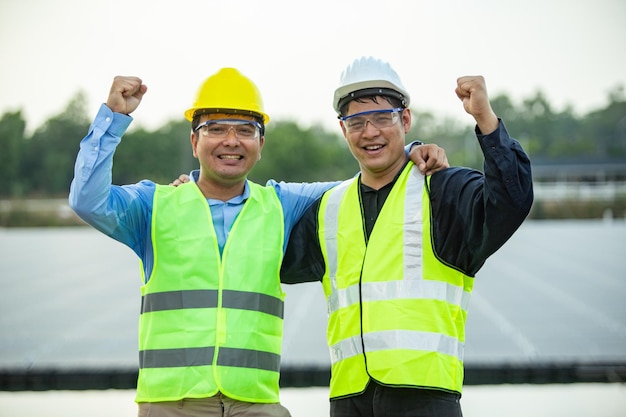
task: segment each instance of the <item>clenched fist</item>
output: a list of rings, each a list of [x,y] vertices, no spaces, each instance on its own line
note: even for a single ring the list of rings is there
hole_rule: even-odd
[[[463,103],[464,108],[466,112],[473,116],[482,134],[488,134],[497,129],[499,123],[497,117],[491,107],[488,97],[485,80],[482,76],[464,76],[457,79],[457,86],[455,90],[456,95]]]
[[[143,84],[140,78],[132,76],[116,76],[113,81],[106,104],[112,111],[128,115],[136,109],[141,101],[143,96],[147,91],[147,86]]]

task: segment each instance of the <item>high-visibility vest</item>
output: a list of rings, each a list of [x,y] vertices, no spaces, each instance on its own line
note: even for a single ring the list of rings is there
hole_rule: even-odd
[[[351,179],[328,191],[322,198],[319,213],[319,238],[326,265],[326,272],[322,281],[328,305],[329,317],[327,334],[332,366],[330,389],[331,399],[361,393],[371,378],[383,384],[394,386],[430,388],[461,392],[463,380],[463,356],[467,308],[474,279],[438,260],[432,248],[429,198],[424,176],[409,162],[394,185],[377,219],[368,241],[366,239],[357,179]]]
[[[283,256],[284,226],[282,207],[274,189],[250,183],[250,196],[232,226],[221,257],[208,203],[194,182],[175,187],[156,186],[152,217],[152,235],[154,255],[154,267],[150,279],[142,288],[142,306],[139,324],[140,366],[136,402],[176,401],[185,398],[206,398],[220,392],[229,397],[241,401],[265,403],[279,402],[279,368],[282,343],[284,296],[280,283],[279,271]]]

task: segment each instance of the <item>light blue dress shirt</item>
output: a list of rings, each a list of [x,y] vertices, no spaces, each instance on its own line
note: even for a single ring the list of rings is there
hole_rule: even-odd
[[[151,233],[151,222],[153,198],[156,187],[155,182],[143,180],[135,184],[119,186],[111,184],[114,152],[132,120],[130,116],[113,112],[103,103],[87,134],[81,142],[75,166],[75,174],[70,189],[69,202],[74,211],[87,223],[108,236],[128,246],[138,255],[142,262],[146,283],[149,278],[153,268],[153,253]],[[327,190],[338,184],[338,182],[302,183],[288,183],[271,180],[266,184],[275,188],[283,209],[285,232],[284,249],[287,244],[291,230],[309,206]],[[246,181],[243,194],[226,201],[207,199],[210,207],[219,245],[221,252],[228,237],[229,230],[249,195],[249,187]],[[197,181],[198,171],[193,171],[190,176]],[[171,140],[183,140],[177,138]]]

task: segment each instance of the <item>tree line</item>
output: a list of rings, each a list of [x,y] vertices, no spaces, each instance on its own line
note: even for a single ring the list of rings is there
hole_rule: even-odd
[[[606,106],[578,116],[571,106],[557,111],[540,91],[516,103],[506,95],[499,95],[492,99],[492,107],[502,119],[511,135],[520,141],[533,160],[557,162],[564,159],[583,158],[601,162],[615,158],[626,159],[626,100],[623,87],[619,87],[609,94]],[[31,134],[26,133],[26,122],[20,110],[3,114],[0,120],[0,198],[45,197],[67,197],[80,140],[86,135],[91,119],[86,113],[86,97],[80,91],[59,114],[47,120]],[[349,151],[339,129],[330,131],[319,125],[304,128],[295,121],[279,120],[268,124],[262,158],[250,175],[250,179],[263,184],[269,179],[292,181],[323,181],[349,178],[358,171],[358,166]],[[159,183],[169,183],[181,173],[187,173],[198,166],[192,155],[189,140],[190,125],[187,121],[168,121],[157,129],[132,128],[126,134],[114,157],[113,184],[134,183],[147,178]],[[451,118],[441,118],[430,112],[413,110],[413,126],[406,139],[435,143],[445,148],[450,163],[481,169],[482,157],[471,125]]]

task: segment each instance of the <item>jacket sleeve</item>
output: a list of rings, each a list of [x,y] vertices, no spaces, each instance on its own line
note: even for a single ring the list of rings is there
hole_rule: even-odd
[[[477,137],[484,156],[484,173],[467,168],[452,168],[438,172],[432,175],[429,189],[432,213],[431,219],[434,248],[440,259],[471,276],[475,275],[489,256],[495,253],[516,231],[529,213],[533,200],[532,178],[530,161],[518,142],[510,137],[501,120],[498,129],[489,135],[483,135],[476,129]]]

